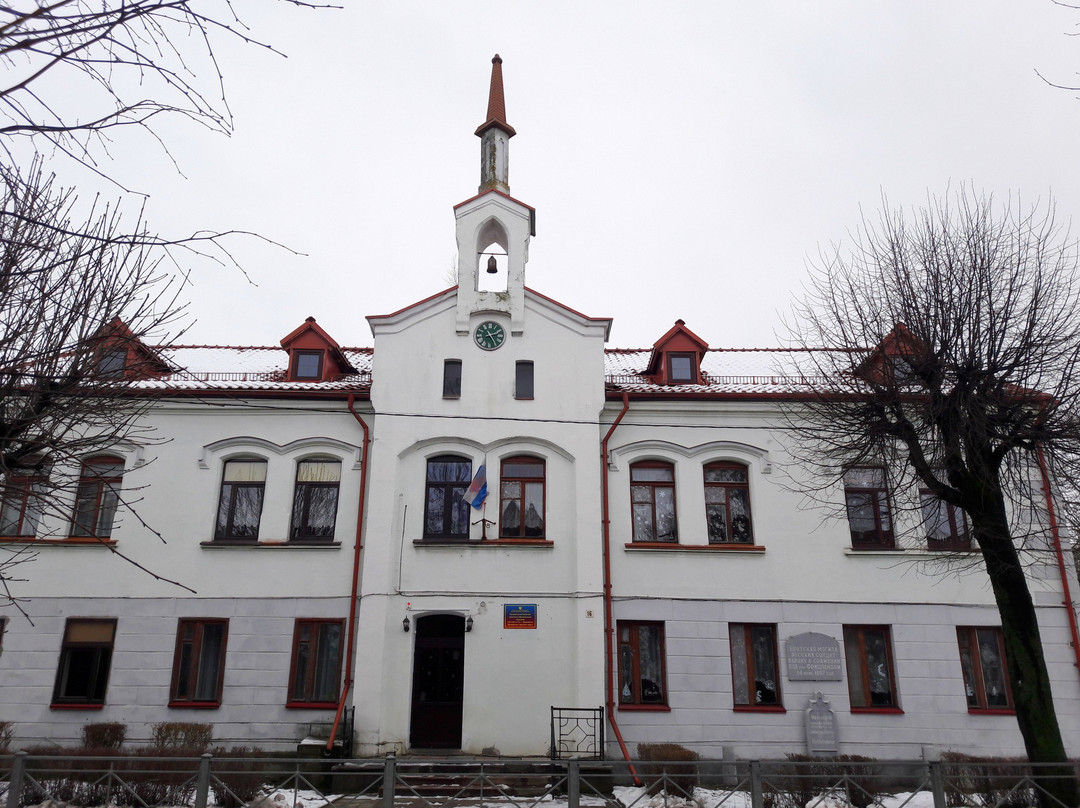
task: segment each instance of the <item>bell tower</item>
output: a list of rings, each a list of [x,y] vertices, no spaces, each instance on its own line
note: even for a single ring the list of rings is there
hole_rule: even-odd
[[[454,207],[458,250],[458,280],[456,330],[460,335],[469,333],[472,315],[482,313],[502,313],[509,316],[511,335],[520,335],[524,329],[524,297],[525,271],[530,237],[535,235],[535,210],[511,197],[508,180],[509,141],[516,133],[506,120],[501,57],[497,53],[493,58],[486,120],[474,132],[481,140],[480,183],[477,195]]]

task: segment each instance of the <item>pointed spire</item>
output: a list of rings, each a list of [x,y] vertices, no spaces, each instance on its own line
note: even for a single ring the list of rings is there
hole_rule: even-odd
[[[492,68],[486,121],[474,132],[478,136],[482,136],[485,130],[496,125],[512,137],[517,133],[506,121],[506,117],[502,71],[502,59],[497,53],[492,60]]]

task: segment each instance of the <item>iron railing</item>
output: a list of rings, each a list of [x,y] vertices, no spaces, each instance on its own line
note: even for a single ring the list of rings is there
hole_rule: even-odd
[[[553,759],[565,759],[576,755],[580,759],[602,759],[604,755],[604,708],[569,708],[551,706],[551,733],[550,754]]]
[[[21,752],[0,758],[0,798],[10,808],[60,802],[76,808],[107,805],[140,808],[179,806],[235,808],[255,802],[282,808],[316,808],[331,803],[338,808],[454,808],[501,805],[511,808],[648,808],[686,806],[688,797],[700,808],[832,808],[836,805],[887,808],[1021,808],[1025,806],[1076,808],[1053,797],[1054,783],[1080,775],[1075,764],[1056,766],[1006,762],[821,760],[802,758],[795,760],[587,761],[578,758],[433,758],[391,755],[375,759],[276,758],[205,754],[197,757],[31,755]]]

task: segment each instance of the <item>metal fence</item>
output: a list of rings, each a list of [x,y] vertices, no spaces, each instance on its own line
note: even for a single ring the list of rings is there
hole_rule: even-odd
[[[96,806],[231,808],[256,804],[262,808],[318,808],[328,802],[339,808],[464,808],[504,806],[511,808],[805,808],[1022,808],[1026,806],[1077,808],[1054,799],[1045,788],[1057,779],[1078,777],[1076,766],[1035,766],[1025,763],[954,761],[847,761],[803,759],[776,761],[585,761],[575,756],[569,759],[445,758],[395,757],[348,760],[227,756],[175,757],[32,755],[22,752],[0,759],[0,798],[11,808],[49,803],[77,808]]]

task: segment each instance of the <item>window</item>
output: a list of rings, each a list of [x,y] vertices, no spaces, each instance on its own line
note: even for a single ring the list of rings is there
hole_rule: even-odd
[[[664,662],[664,627],[662,623],[618,621],[619,661],[619,700],[621,705],[666,705],[666,692]]]
[[[500,490],[500,538],[544,538],[545,493],[544,489],[545,467],[543,460],[529,457],[517,457],[502,460]]]
[[[71,536],[105,539],[111,537],[123,474],[123,460],[115,457],[102,457],[83,462],[76,498],[75,512],[72,521]]]
[[[749,544],[753,542],[750,514],[748,476],[747,467],[740,464],[728,463],[713,463],[704,467],[704,475],[706,510],[709,543],[744,543]]]
[[[5,478],[2,489],[2,499],[0,499],[0,536],[9,537],[35,537],[42,513],[43,505],[39,497],[44,493],[45,479],[39,476],[27,475],[12,475]]]
[[[435,538],[467,539],[469,534],[469,504],[462,499],[471,481],[471,460],[451,455],[444,455],[427,460],[424,538]]]
[[[304,460],[298,464],[291,523],[290,536],[292,540],[309,540],[330,539],[334,538],[340,476],[340,462],[336,460],[316,460]]]
[[[534,366],[532,361],[517,361],[516,366],[515,389],[515,398],[520,399],[534,399]]]
[[[462,368],[462,362],[458,359],[448,359],[444,361],[443,386],[443,390],[442,394],[444,398],[458,398],[461,394]]]
[[[256,539],[258,535],[266,476],[266,462],[262,460],[230,460],[225,463],[215,534],[215,539]]]
[[[320,380],[322,376],[323,351],[296,351],[294,355],[293,374],[294,379]]]
[[[330,620],[297,619],[295,625],[288,700],[290,704],[303,704],[307,706],[337,706],[339,694],[340,670],[342,654],[342,638],[344,631],[344,620]]]
[[[672,353],[667,355],[668,365],[668,380],[672,383],[693,383],[697,381],[695,369],[695,356],[691,354]]]
[[[116,619],[83,619],[69,618],[66,624],[52,701],[54,705],[80,705],[91,706],[104,704],[115,635]]]
[[[96,374],[99,378],[108,379],[117,379],[123,376],[127,361],[127,350],[123,348],[112,348],[102,352],[97,359],[95,367]]]
[[[970,710],[1013,709],[1013,704],[1007,672],[1002,630],[995,627],[957,627],[961,663],[968,706]]]
[[[674,465],[658,462],[643,462],[632,465],[630,469],[633,526],[632,535],[634,541],[653,542],[677,542],[677,535],[675,506]]]
[[[890,548],[894,546],[885,470],[879,467],[861,467],[847,469],[844,475],[845,496],[852,546],[858,548]]]
[[[940,499],[930,491],[924,489],[919,492],[924,527],[926,531],[928,550],[971,550],[971,542],[965,518],[962,510]]]
[[[880,626],[844,626],[844,635],[849,689],[852,708],[899,708],[898,704],[889,627]]]
[[[775,625],[757,624],[731,624],[729,628],[731,651],[734,702],[735,706],[764,707],[781,707],[780,682]]]
[[[185,619],[179,620],[170,699],[170,706],[215,707],[220,706],[222,693],[228,621],[224,619]]]

